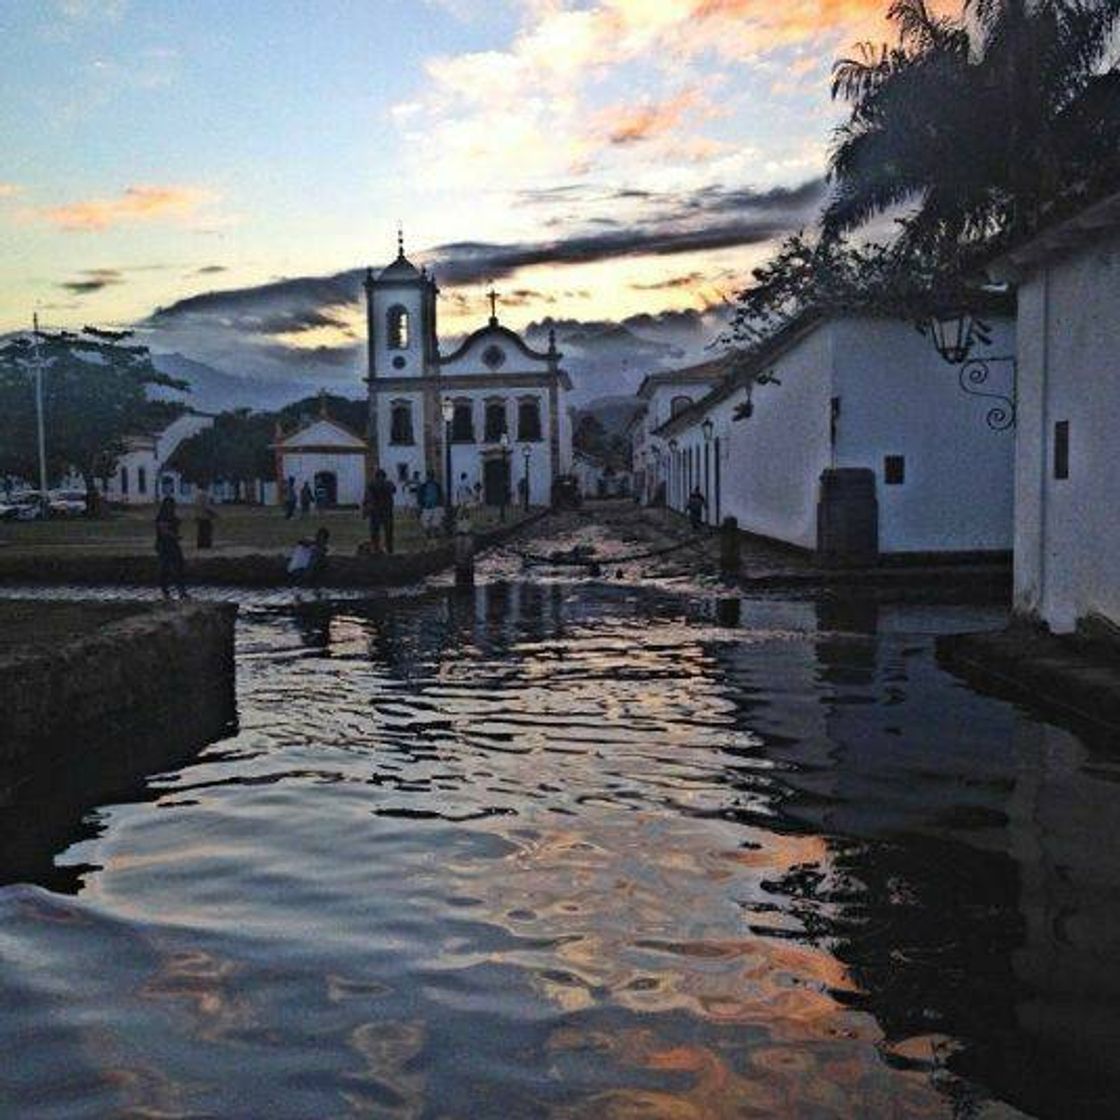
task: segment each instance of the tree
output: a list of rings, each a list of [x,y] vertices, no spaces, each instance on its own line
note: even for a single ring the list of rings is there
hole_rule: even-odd
[[[88,492],[94,491],[94,480],[112,472],[129,436],[153,431],[183,411],[182,404],[148,401],[146,387],[155,384],[186,390],[189,384],[156,371],[145,346],[128,343],[131,331],[108,331],[87,327],[81,332],[39,333],[35,336],[19,335],[0,347],[0,472],[33,479],[39,473],[35,395],[35,371],[37,360],[42,368],[45,446],[48,474],[56,477],[72,469],[82,474]]]
[[[900,32],[895,47],[862,45],[857,56],[840,60],[834,67],[833,96],[851,104],[850,120],[837,130],[829,166],[834,192],[822,218],[826,238],[855,230],[874,216],[907,206],[899,243],[918,249],[972,243],[984,244],[1033,229],[1068,193],[1089,193],[1114,182],[1120,167],[1120,76],[1115,57],[1120,0],[966,0],[961,18],[933,16],[923,0],[895,0],[888,13]]]
[[[1001,297],[978,290],[966,255],[955,244],[919,248],[908,242],[855,244],[840,238],[811,238],[800,232],[786,239],[769,261],[752,271],[753,283],[740,293],[729,331],[722,341],[750,350],[764,343],[785,325],[804,313],[861,312],[905,319],[922,324],[943,308],[968,305],[976,312],[999,304]]]
[[[248,409],[239,409],[217,415],[212,426],[197,433],[181,443],[169,461],[169,465],[180,471],[184,478],[197,485],[208,487],[218,480],[233,484],[237,497],[241,496],[243,486],[257,480],[274,477],[274,463],[271,445],[275,428],[275,416],[270,413],[255,413]]]

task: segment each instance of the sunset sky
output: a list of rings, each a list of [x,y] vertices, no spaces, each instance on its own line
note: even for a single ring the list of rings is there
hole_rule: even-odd
[[[422,0],[359,2],[259,0],[8,0],[0,10],[0,129],[5,139],[0,167],[0,330],[24,327],[35,309],[50,326],[143,322],[155,310],[204,293],[258,288],[270,300],[280,279],[327,278],[392,259],[399,219],[413,260],[433,263],[445,292],[440,311],[444,331],[463,330],[484,313],[483,290],[492,278],[504,296],[503,318],[516,326],[547,316],[603,320],[720,303],[783,233],[812,221],[831,128],[843,114],[827,97],[829,65],[858,39],[883,39],[885,0]],[[353,342],[359,308],[321,294],[299,305],[291,323],[262,328],[272,348],[331,348]]]

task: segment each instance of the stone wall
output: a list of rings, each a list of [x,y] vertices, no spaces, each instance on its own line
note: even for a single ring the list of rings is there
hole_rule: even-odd
[[[88,764],[92,759],[114,767],[135,757],[147,770],[168,764],[182,753],[217,737],[232,726],[236,717],[233,652],[236,605],[178,603],[146,610],[73,639],[0,656],[0,791],[9,790],[28,773],[73,761]]]

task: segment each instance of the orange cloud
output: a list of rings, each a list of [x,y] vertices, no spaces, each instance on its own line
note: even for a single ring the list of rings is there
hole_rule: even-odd
[[[180,220],[193,216],[199,207],[215,197],[209,192],[194,187],[142,185],[129,187],[117,198],[86,200],[40,209],[38,216],[63,230],[70,232],[92,232],[104,230],[116,225],[170,218]]]
[[[689,90],[664,100],[610,106],[597,114],[598,122],[606,133],[611,144],[622,145],[637,142],[674,131],[686,114],[700,106],[701,98],[697,90]]]
[[[13,197],[19,194],[21,189],[17,184],[6,182],[0,182],[0,199]]]

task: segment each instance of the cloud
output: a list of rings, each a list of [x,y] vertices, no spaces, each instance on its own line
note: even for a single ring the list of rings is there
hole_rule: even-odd
[[[668,290],[692,287],[706,281],[706,275],[698,270],[686,274],[674,276],[652,283],[631,283],[630,287],[637,291],[651,291]]]
[[[472,181],[524,182],[536,177],[616,168],[620,160],[655,173],[671,158],[704,165],[727,155],[726,145],[697,131],[697,117],[715,116],[723,101],[714,95],[732,79],[741,86],[741,68],[792,54],[821,56],[857,39],[883,35],[887,0],[622,0],[599,0],[577,6],[567,0],[543,0],[525,5],[522,25],[505,48],[446,55],[428,60],[426,88],[419,97],[395,107],[392,116],[422,160],[432,151],[440,152],[441,180],[459,186]],[[629,91],[625,103],[617,100],[617,89]]]
[[[205,275],[222,273],[229,270],[226,266],[213,264],[200,267],[196,271],[196,275]]]
[[[83,270],[79,274],[79,278],[59,283],[55,286],[79,295],[91,294],[107,287],[124,283],[124,276],[120,270],[107,268]]]
[[[200,207],[215,198],[210,192],[194,187],[170,185],[142,185],[128,187],[116,198],[83,200],[58,206],[42,208],[35,212],[40,218],[68,232],[99,232],[118,225],[163,219],[182,220],[193,217]]]
[[[0,199],[11,198],[16,196],[21,193],[21,187],[15,183],[7,182],[0,182]]]

